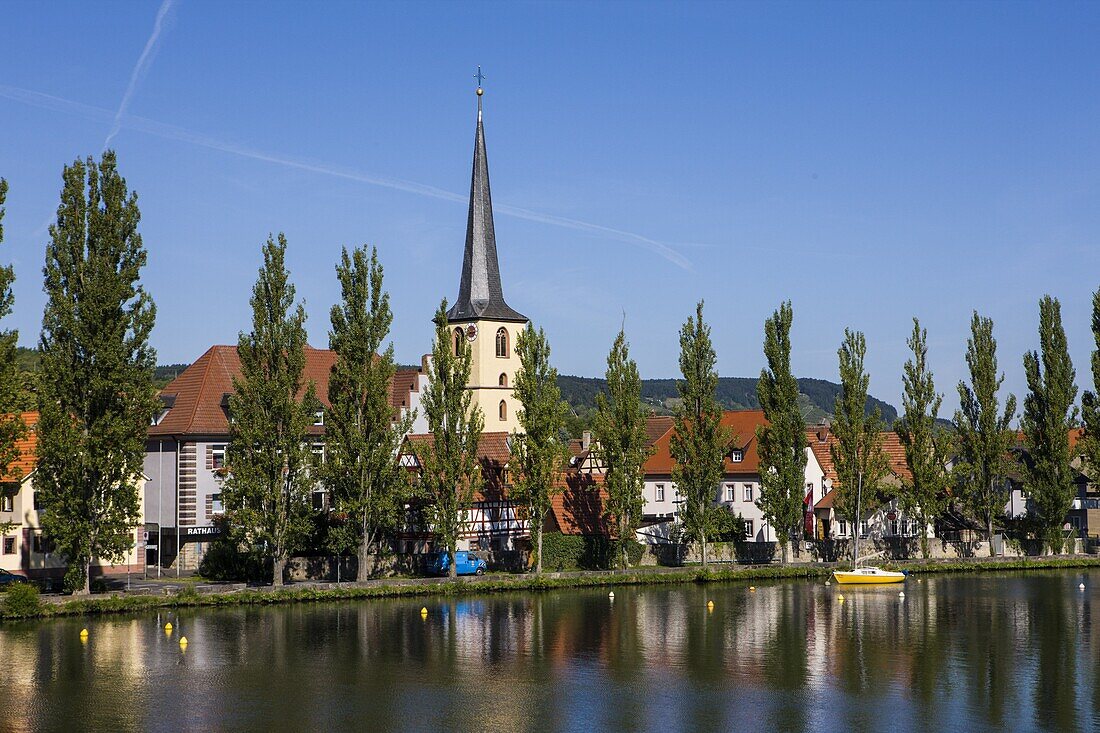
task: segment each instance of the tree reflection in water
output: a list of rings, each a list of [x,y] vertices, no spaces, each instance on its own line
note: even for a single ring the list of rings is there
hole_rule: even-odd
[[[0,728],[20,730],[82,728],[119,730],[242,729],[498,730],[507,731],[642,730],[664,731],[1031,730],[1100,730],[1100,641],[1091,624],[1100,573],[1075,571],[931,578],[907,583],[903,600],[896,587],[847,589],[807,582],[764,584],[751,594],[744,585],[617,588],[613,603],[602,590],[195,611],[149,616],[6,624],[0,631]],[[84,624],[92,631],[87,645],[76,634]],[[161,629],[169,618],[178,630],[170,638]],[[191,641],[185,653],[177,645],[180,633]]]

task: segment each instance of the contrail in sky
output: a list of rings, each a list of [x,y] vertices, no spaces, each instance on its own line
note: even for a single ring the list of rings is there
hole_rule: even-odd
[[[175,0],[163,0],[156,16],[153,29],[133,70],[130,79],[119,106],[115,114],[112,126],[105,140],[103,148],[107,148],[114,137],[120,130],[122,126],[122,121],[127,112],[132,97],[136,89],[152,62],[156,52],[157,44],[163,28],[165,18],[173,4]]]
[[[460,203],[469,201],[466,196],[418,182],[367,173],[310,159],[266,152],[235,143],[217,139],[173,125],[129,114],[114,115],[110,110],[26,89],[0,84],[0,96],[29,105],[78,116],[95,121],[115,122],[119,127],[256,160],[432,198]],[[689,260],[667,244],[633,232],[507,205],[498,205],[494,208],[498,213],[515,218],[598,235],[633,244],[648,250],[685,270],[693,270]]]

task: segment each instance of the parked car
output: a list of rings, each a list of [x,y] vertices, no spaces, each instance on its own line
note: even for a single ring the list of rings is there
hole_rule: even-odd
[[[0,568],[0,589],[4,589],[15,584],[23,584],[29,582],[28,578],[24,575],[20,573],[14,573]]]
[[[470,551],[456,551],[455,556],[456,575],[482,575],[487,568],[487,562]],[[429,572],[438,575],[448,575],[450,563],[448,552],[440,552],[433,557],[429,565]]]

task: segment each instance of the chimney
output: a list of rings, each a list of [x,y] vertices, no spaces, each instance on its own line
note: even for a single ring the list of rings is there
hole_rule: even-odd
[[[582,450],[586,451],[590,449],[591,441],[591,431],[587,430],[582,432]]]

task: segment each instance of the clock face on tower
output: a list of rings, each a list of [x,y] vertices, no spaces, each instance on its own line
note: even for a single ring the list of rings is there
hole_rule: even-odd
[[[471,342],[475,341],[478,333],[477,325],[472,323],[467,326],[465,333],[467,340]]]

